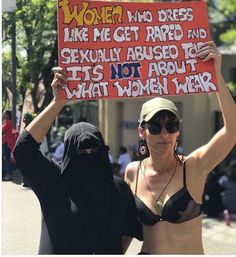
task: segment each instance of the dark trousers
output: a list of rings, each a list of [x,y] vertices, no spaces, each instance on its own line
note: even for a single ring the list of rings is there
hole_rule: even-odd
[[[2,153],[3,161],[2,166],[3,164],[3,168],[5,171],[6,175],[8,175],[12,176],[12,174],[14,170],[14,166],[11,161],[11,152],[7,144],[7,143],[3,144],[2,145]]]

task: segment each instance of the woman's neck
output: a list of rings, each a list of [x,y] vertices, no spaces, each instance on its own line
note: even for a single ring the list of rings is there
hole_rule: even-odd
[[[150,157],[148,157],[146,162],[148,167],[151,169],[153,169],[158,175],[162,175],[170,172],[175,167],[177,159],[174,157],[174,152],[171,156],[170,154],[156,156],[150,155]]]

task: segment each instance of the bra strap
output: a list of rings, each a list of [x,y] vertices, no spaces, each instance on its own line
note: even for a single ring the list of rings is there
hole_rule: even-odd
[[[139,163],[137,171],[136,181],[135,190],[135,197],[137,192],[138,179],[139,175],[139,171],[141,167],[142,159]]]
[[[183,165],[183,179],[184,187],[186,187],[186,163],[184,160]]]

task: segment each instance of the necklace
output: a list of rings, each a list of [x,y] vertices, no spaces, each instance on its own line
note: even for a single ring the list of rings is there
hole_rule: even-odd
[[[145,173],[142,168],[143,167],[141,167],[145,182],[155,202],[154,206],[156,211],[160,213],[162,213],[163,207],[163,202],[162,202],[159,200],[165,190],[171,181],[175,174],[177,167],[177,160],[176,163],[174,171],[171,176],[169,180],[162,190],[158,197],[156,198],[150,188],[146,180]]]

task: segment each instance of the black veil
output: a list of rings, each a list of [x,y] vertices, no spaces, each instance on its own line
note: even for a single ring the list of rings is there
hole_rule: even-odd
[[[117,219],[118,215],[116,205],[117,200],[114,199],[114,194],[113,173],[104,141],[101,133],[96,127],[88,123],[82,122],[74,125],[65,133],[65,148],[61,168],[62,176],[70,198],[78,211],[78,229],[80,249],[87,254],[93,252],[102,254],[107,252],[116,253],[117,246],[112,245],[119,241],[116,237],[119,236],[117,232],[116,224],[120,224]],[[97,151],[93,152],[89,154],[81,153],[81,150],[96,147]]]

